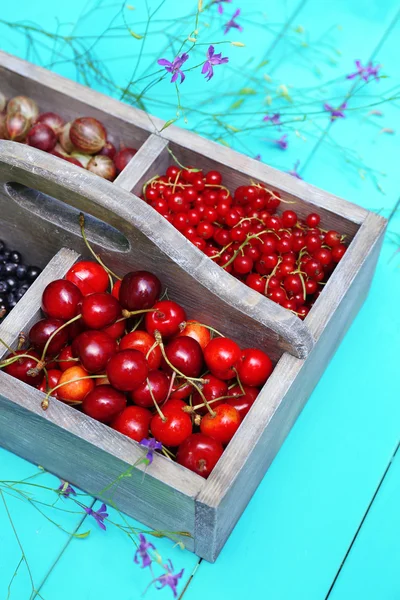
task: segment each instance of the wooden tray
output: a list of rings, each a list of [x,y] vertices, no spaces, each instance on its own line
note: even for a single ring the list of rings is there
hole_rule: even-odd
[[[84,250],[76,217],[80,209],[92,216],[88,221],[88,237],[110,266],[121,274],[139,266],[158,274],[174,298],[184,305],[189,315],[213,325],[245,346],[264,348],[277,364],[273,373],[207,481],[161,456],[156,456],[144,479],[139,469],[119,483],[112,497],[120,509],[156,529],[190,532],[192,538],[182,538],[187,547],[208,560],[214,561],[294,422],[367,294],[383,238],[385,219],[237,153],[173,126],[158,136],[152,126],[161,127],[160,122],[135,109],[19,59],[0,52],[0,90],[8,97],[23,93],[37,100],[42,111],[55,109],[67,119],[85,115],[100,118],[114,138],[141,149],[113,184],[77,167],[22,144],[0,141],[0,236],[30,255],[30,261],[47,267],[0,327],[0,336],[13,346],[21,330],[25,331],[39,318],[41,293],[49,281],[63,276]],[[295,203],[292,208],[302,216],[315,210],[321,215],[323,227],[344,232],[352,242],[305,321],[253,291],[219,268],[136,195],[145,179],[162,173],[171,160],[166,148],[168,144],[181,163],[220,170],[230,189],[255,179]],[[0,444],[96,496],[143,454],[137,443],[61,403],[53,400],[45,413],[40,406],[43,394],[0,372]]]

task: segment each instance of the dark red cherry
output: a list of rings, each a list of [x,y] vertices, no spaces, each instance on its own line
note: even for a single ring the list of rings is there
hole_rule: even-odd
[[[42,309],[44,313],[50,317],[60,319],[67,321],[78,315],[80,311],[80,304],[83,297],[81,292],[77,286],[70,281],[59,279],[48,284],[43,293],[42,298]]]
[[[165,338],[171,337],[179,333],[181,324],[186,321],[186,314],[183,308],[175,302],[168,300],[164,300],[159,302],[158,302],[153,306],[154,312],[147,313],[145,317],[145,325],[147,332],[153,335],[157,331]]]
[[[109,423],[121,413],[126,407],[127,401],[125,396],[123,393],[116,390],[111,385],[99,385],[92,390],[83,400],[82,407],[84,413],[97,420],[104,423]]]
[[[117,299],[109,293],[93,293],[83,298],[81,308],[83,324],[90,329],[102,329],[114,323],[121,315],[121,307]]]
[[[147,362],[143,354],[136,350],[129,349],[120,351],[113,355],[107,365],[106,371],[107,377],[113,387],[121,391],[131,391],[137,388],[145,381],[148,374],[148,367]]]
[[[152,307],[160,296],[161,290],[161,282],[156,276],[149,272],[145,271],[128,272],[123,278],[119,292],[119,300],[122,308],[129,311],[144,310]]]
[[[121,433],[138,442],[140,442],[149,435],[149,425],[152,418],[152,414],[148,409],[137,406],[127,406],[111,423],[111,427]]]
[[[194,339],[185,335],[184,337],[178,337],[170,341],[165,347],[165,353],[170,363],[179,371],[188,377],[198,377],[201,372],[203,364],[203,355],[200,344]],[[163,368],[170,372],[171,370],[170,366],[163,359]]]
[[[208,436],[201,433],[195,433],[187,437],[179,447],[177,454],[177,462],[182,465],[201,476],[207,478],[223,453],[223,447],[220,442]]]
[[[42,352],[44,349],[47,342],[51,335],[59,329],[64,323],[62,320],[53,318],[45,318],[34,324],[29,333],[29,339],[32,345],[37,351]],[[68,327],[65,327],[55,334],[48,347],[46,352],[46,356],[56,356],[68,342]]]
[[[7,356],[5,360],[7,360],[19,355],[30,355],[32,358],[21,358],[14,362],[4,367],[4,372],[34,387],[40,385],[44,376],[44,372],[42,371],[37,375],[32,376],[27,374],[29,370],[36,368],[38,362],[34,358],[39,359],[39,355],[33,350],[19,350]]]
[[[130,393],[130,396],[132,400],[136,405],[144,407],[154,407],[153,397],[157,404],[161,404],[166,400],[170,384],[168,376],[160,370],[150,370],[148,376],[142,384]]]
[[[73,341],[73,348],[77,355],[83,367],[90,373],[97,373],[104,372],[109,359],[117,352],[117,342],[103,331],[90,330],[82,333]]]

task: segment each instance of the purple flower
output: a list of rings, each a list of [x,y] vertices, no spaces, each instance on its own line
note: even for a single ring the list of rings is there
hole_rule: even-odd
[[[140,443],[140,445],[147,448],[148,450],[147,455],[146,453],[146,458],[149,462],[149,464],[151,464],[153,460],[154,451],[157,450],[161,450],[163,445],[154,438],[144,438]]]
[[[76,496],[77,494],[73,487],[67,482],[61,480],[61,483],[57,490],[58,492],[59,490],[60,495],[66,498],[69,498],[71,494],[72,495]]]
[[[279,138],[280,139],[274,140],[274,143],[278,146],[283,150],[286,150],[288,146],[287,138],[288,136],[286,133]]]
[[[100,527],[104,530],[106,530],[106,527],[104,523],[104,519],[108,517],[107,508],[105,504],[103,503],[98,511],[93,511],[93,509],[89,507],[84,507],[84,509],[86,513],[94,518]]]
[[[324,110],[325,110],[331,113],[331,121],[333,121],[337,119],[338,118],[345,118],[345,115],[343,111],[345,110],[347,106],[347,102],[343,102],[338,108],[333,108],[330,104],[326,103],[323,105]]]
[[[360,76],[363,80],[367,82],[371,76],[377,80],[378,80],[378,72],[381,67],[379,64],[374,67],[371,61],[364,67],[362,65],[360,60],[355,60],[356,68],[357,66],[357,71],[347,76],[347,79],[352,79],[358,76]]]
[[[142,561],[141,568],[144,568],[151,565],[152,560],[148,552],[149,548],[155,550],[155,546],[152,543],[148,542],[143,534],[139,534],[140,543],[138,547],[134,556],[134,563],[139,565],[139,558]]]
[[[160,590],[167,586],[169,586],[173,592],[174,598],[177,598],[177,587],[179,579],[181,578],[184,572],[183,568],[179,573],[175,574],[173,572],[174,568],[172,563],[170,559],[168,559],[167,564],[163,567],[168,571],[164,574],[158,577],[151,582],[155,584],[156,589]]]
[[[301,161],[297,160],[294,165],[293,169],[286,172],[291,175],[293,175],[292,176],[302,180],[303,179],[297,171],[298,168]]]
[[[239,32],[243,31],[243,27],[239,25],[239,24],[235,22],[235,18],[239,16],[241,11],[240,9],[237,9],[234,13],[232,17],[225,25],[225,29],[224,34],[227,34],[230,30],[232,28],[236,28]]]
[[[214,0],[214,4],[218,4],[218,10],[219,14],[223,14],[223,8],[222,3],[225,2],[230,3],[233,1],[231,0]]]
[[[280,125],[280,114],[278,113],[276,113],[272,115],[267,115],[263,117],[263,121],[269,121],[274,124],[276,125]]]
[[[229,61],[229,58],[227,57],[222,58],[222,53],[214,54],[214,46],[210,45],[207,51],[207,59],[204,64],[201,72],[206,75],[206,80],[208,81],[212,78],[214,73],[213,70],[213,66],[214,66],[226,63]]]
[[[180,83],[184,82],[185,76],[181,69],[182,66],[190,56],[186,53],[184,53],[180,56],[177,56],[172,63],[166,59],[162,58],[157,61],[158,64],[165,67],[166,71],[172,74],[171,83],[175,82],[180,74],[181,79]]]
[[[256,160],[261,161],[262,159],[261,154],[257,154],[254,158]]]

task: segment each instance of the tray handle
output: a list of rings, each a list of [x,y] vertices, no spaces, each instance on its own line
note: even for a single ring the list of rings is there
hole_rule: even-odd
[[[313,347],[313,338],[306,324],[292,313],[252,290],[221,269],[195,247],[148,205],[134,195],[87,171],[51,155],[22,144],[0,140],[0,184],[10,196],[10,184],[19,184],[53,197],[110,225],[125,236],[129,243],[126,255],[134,253],[136,262],[167,280],[169,289],[177,297],[185,290],[185,305],[197,313],[208,315],[216,324],[222,322],[224,332],[238,332],[238,339],[244,340],[247,345],[271,346],[271,341],[282,351],[274,354],[276,360],[284,350],[300,358],[305,358]],[[109,248],[113,257],[118,250]],[[65,245],[60,238],[60,247]],[[100,242],[99,247],[108,247]]]

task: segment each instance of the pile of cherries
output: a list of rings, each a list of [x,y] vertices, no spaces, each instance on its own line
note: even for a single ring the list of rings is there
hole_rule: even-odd
[[[23,264],[20,252],[8,249],[4,241],[0,239],[0,322],[6,317],[9,311],[13,308],[26,292],[35,279],[37,278],[41,271],[38,267]]]
[[[12,98],[7,102],[5,97],[0,91],[0,138],[23,143],[52,154],[69,162],[86,169],[112,182],[120,171],[121,172],[136,153],[136,149],[121,144],[118,152],[114,143],[108,138],[106,129],[100,121],[92,117],[81,117],[67,123],[59,114],[52,112],[40,113],[37,103],[31,98],[24,96],[17,96]]]
[[[188,321],[184,307],[163,296],[161,281],[148,271],[129,272],[108,291],[112,280],[107,269],[97,262],[81,261],[72,266],[65,278],[53,281],[45,288],[42,298],[43,318],[33,325],[25,342],[0,363],[6,373],[47,393],[42,405],[45,410],[52,397],[77,407],[91,417],[140,442],[151,435],[160,443],[165,454],[203,477],[208,476],[241,423],[273,369],[272,361],[263,351],[253,348],[241,349],[235,341],[221,335],[212,328],[193,320]]]
[[[302,221],[293,210],[285,210],[279,215],[277,211],[283,201],[278,193],[268,189],[262,184],[239,186],[232,195],[222,183],[222,175],[218,170],[205,173],[192,167],[182,168],[171,164],[164,175],[154,177],[144,185],[142,198],[211,259],[242,282],[304,319],[317,298],[329,276],[346,251],[343,235],[336,231],[320,228],[320,216],[313,212]]]

